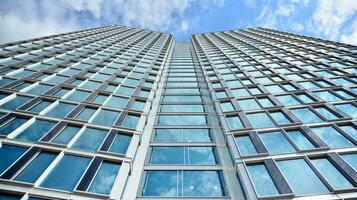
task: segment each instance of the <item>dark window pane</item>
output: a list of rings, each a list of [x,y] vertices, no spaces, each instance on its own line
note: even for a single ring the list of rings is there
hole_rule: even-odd
[[[77,105],[73,104],[63,103],[61,102],[58,104],[48,112],[45,114],[48,116],[58,118],[63,118],[69,114]]]
[[[1,105],[0,107],[6,109],[13,110],[28,102],[32,99],[31,97],[17,96],[13,99],[12,99],[9,101]]]
[[[48,121],[40,120],[36,120],[35,122],[28,127],[23,131],[16,136],[16,139],[35,142],[42,138],[46,133],[54,127],[56,123]]]
[[[25,118],[18,117],[14,118],[9,121],[0,128],[0,135],[8,135],[15,130],[25,123],[28,120]]]
[[[19,158],[27,149],[28,148],[14,146],[10,145],[3,144],[0,149],[0,174],[2,173]]]

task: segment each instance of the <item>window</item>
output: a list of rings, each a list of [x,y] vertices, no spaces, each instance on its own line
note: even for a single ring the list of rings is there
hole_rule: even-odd
[[[128,148],[130,144],[132,137],[133,136],[122,134],[117,134],[111,146],[108,151],[110,152],[122,154],[126,154]]]
[[[109,107],[111,107],[115,108],[120,109],[124,108],[127,103],[128,99],[126,98],[124,98],[112,96],[106,103],[105,105]]]
[[[343,189],[350,188],[354,187],[348,179],[327,159],[325,158],[320,158],[318,159],[314,159],[310,161],[313,163],[313,164],[327,181],[328,181],[330,185],[332,185],[334,189]]]
[[[51,101],[42,100],[42,101],[38,103],[32,107],[27,111],[29,111],[37,113],[39,113],[43,110],[50,106],[53,102]]]
[[[355,171],[357,171],[357,154],[342,154],[344,155],[339,155],[353,168],[354,168]]]
[[[92,102],[98,104],[103,104],[108,97],[107,95],[102,95],[100,94],[98,95],[94,98]]]
[[[330,191],[327,188],[306,162],[304,159],[295,159],[297,160],[292,160],[278,161],[277,164],[282,173],[291,187],[295,194],[300,195],[309,195],[311,194],[326,193]]]
[[[88,121],[96,111],[98,109],[90,108],[85,108],[74,118],[77,119],[84,121]]]
[[[317,115],[307,108],[303,108],[299,109],[294,109],[290,111],[295,115],[304,123],[315,123],[322,122],[322,119],[319,117]]]
[[[156,129],[155,136],[155,141],[158,142],[211,142],[210,134],[208,129]]]
[[[252,114],[247,114],[247,117],[249,121],[250,121],[254,128],[262,128],[275,127],[275,125],[266,113],[256,113]]]
[[[94,151],[98,150],[106,136],[107,136],[107,131],[96,129],[90,128],[86,128],[80,136],[75,142],[72,147],[75,148],[77,148],[85,150]]]
[[[236,136],[235,139],[236,142],[239,150],[240,154],[244,156],[245,155],[249,155],[258,154],[258,153],[251,139],[248,135],[244,135],[246,136]]]
[[[355,145],[351,142],[344,136],[333,127],[331,126],[324,126],[326,127],[311,128],[312,131],[317,135],[328,145],[332,148],[339,148],[348,147],[352,147]]]
[[[0,135],[9,135],[11,133],[26,122],[28,120],[25,118],[20,117],[17,117],[13,118],[9,121],[4,124],[0,129]]]
[[[151,155],[150,163],[153,164],[191,164],[210,165],[215,164],[217,163],[214,150],[213,147],[153,147],[153,149]]]
[[[204,112],[204,109],[203,105],[162,105],[161,108],[161,112]]]
[[[145,103],[147,102],[141,101],[135,101],[132,106],[133,111],[134,110],[143,111],[145,106]]]
[[[136,127],[140,118],[139,116],[131,115],[127,115],[127,116],[124,121],[122,125],[123,127],[132,129],[136,129]]]
[[[27,148],[14,146],[5,144],[2,144],[2,146],[0,146],[0,174],[1,174],[11,165],[20,157],[27,151]]]
[[[134,88],[124,87],[126,86],[121,86],[114,92],[117,94],[123,95],[130,96],[132,95],[135,89]]]
[[[173,170],[165,171],[158,171],[148,171],[147,174],[144,188],[143,193],[144,196],[214,196],[218,197],[222,196],[226,196],[225,187],[223,184],[224,183],[222,175],[220,171],[171,171]]]
[[[36,181],[42,174],[57,156],[56,154],[47,152],[40,152],[16,177],[15,180],[24,182],[35,183]]]
[[[78,90],[76,90],[70,94],[66,99],[68,100],[77,101],[82,101],[87,98],[90,94],[90,92]]]
[[[221,108],[223,112],[235,111],[234,110],[234,108],[231,102],[224,102],[220,103]]]
[[[354,127],[350,125],[343,125],[338,127],[341,129],[346,133],[356,140],[357,140],[357,129]]]
[[[76,104],[72,104],[64,103],[60,102],[53,108],[48,112],[45,114],[48,116],[58,118],[63,118],[69,114],[77,105]]]
[[[200,93],[199,89],[166,89],[165,92],[167,94],[200,94]]]
[[[88,165],[89,165],[91,159],[88,158],[71,155],[64,155],[57,165],[54,168],[42,183],[40,186],[50,188],[68,191],[73,191],[75,187],[79,181]]]
[[[36,95],[40,95],[47,91],[51,88],[52,88],[52,86],[41,84],[38,85],[26,92],[27,93]]]
[[[8,194],[4,193],[0,193],[0,200],[20,200],[22,199],[22,195]],[[30,198],[29,200],[31,200]]]
[[[102,109],[97,115],[92,122],[94,124],[96,124],[106,126],[112,126],[116,121],[120,113],[120,112],[113,111]]]
[[[280,130],[275,132],[271,132],[263,133],[259,134],[259,135],[270,154],[290,153],[295,152],[295,150],[294,148]]]
[[[255,99],[246,99],[242,100],[237,100],[238,103],[243,110],[249,110],[260,109],[260,107],[258,103],[257,103]]]
[[[292,95],[283,95],[281,96],[276,96],[277,99],[285,106],[289,106],[300,105],[301,103],[295,99]]]
[[[79,127],[67,125],[64,129],[61,130],[58,134],[52,141],[52,143],[63,144],[65,145],[69,143],[72,139],[78,132],[81,128]]]
[[[227,118],[227,122],[231,130],[240,129],[244,128],[244,126],[241,121],[239,117],[237,116],[232,116],[230,117],[225,117]]]
[[[167,115],[165,116],[159,116],[158,124],[163,125],[205,125],[207,124],[206,119],[206,117],[202,115]]]
[[[33,123],[15,137],[16,139],[34,142],[39,140],[49,131],[56,125],[56,123],[48,121],[36,119]]]
[[[357,118],[357,107],[352,104],[338,104],[340,105],[335,105],[335,107],[336,107],[353,118]]]
[[[104,161],[98,170],[88,190],[90,192],[98,193],[103,194],[109,195],[112,189],[115,180],[120,168],[120,165],[116,163],[108,162]]]
[[[325,91],[321,92],[315,92],[313,93],[322,99],[328,102],[337,101],[341,101],[342,99],[336,96],[330,92],[328,91]]]
[[[33,98],[29,97],[21,96],[16,96],[15,98],[8,101],[0,106],[1,108],[5,109],[14,110],[19,107],[30,101]]]
[[[264,164],[255,164],[251,165],[246,166],[252,181],[257,194],[261,197],[262,196],[269,196],[276,195],[280,194],[274,183]]]
[[[284,125],[289,124],[292,122],[281,112],[270,112],[270,114],[271,116],[278,125]]]
[[[164,96],[163,98],[163,102],[202,102],[202,100],[201,96]]]
[[[340,118],[334,114],[326,108],[322,107],[318,108],[315,108],[315,110],[325,118],[328,120],[332,120]]]
[[[61,98],[65,95],[70,91],[72,91],[70,89],[62,88],[60,89],[53,94],[51,95],[56,97],[58,98]]]
[[[316,147],[311,143],[309,139],[307,139],[305,135],[299,130],[292,130],[290,131],[286,131],[289,137],[290,137],[300,150],[312,149]]]

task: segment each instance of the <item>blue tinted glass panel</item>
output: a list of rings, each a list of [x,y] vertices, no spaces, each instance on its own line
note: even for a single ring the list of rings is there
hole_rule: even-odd
[[[270,114],[275,122],[279,125],[284,125],[289,124],[291,123],[289,119],[281,112],[271,112]]]
[[[186,160],[186,164],[190,164],[209,165],[216,164],[217,162],[214,149],[213,147],[186,147],[186,151],[185,152],[189,155],[185,156]]]
[[[322,159],[318,159],[310,160],[319,171],[322,175],[334,188],[335,189],[341,189],[352,188],[353,186],[341,172],[327,159],[325,158],[320,158]]]
[[[1,194],[0,195],[0,200],[21,200],[22,196],[21,195],[7,194],[3,193]]]
[[[42,183],[41,186],[44,187],[62,190],[69,191],[73,191],[74,189],[90,162],[89,158],[82,157],[71,155],[64,155],[63,157]]]
[[[127,103],[128,99],[126,98],[124,98],[112,96],[106,103],[105,105],[109,107],[111,107],[115,108],[120,109],[124,108]]]
[[[240,129],[244,128],[244,127],[239,117],[237,116],[233,116],[231,117],[227,117],[227,122],[230,128],[230,129],[234,130],[236,129]]]
[[[37,95],[43,94],[45,92],[49,90],[49,89],[53,87],[54,86],[45,85],[41,84],[28,91],[26,93]]]
[[[357,171],[357,154],[343,154],[345,155],[341,155],[341,156],[350,166],[354,168],[355,171]]]
[[[347,114],[353,118],[357,118],[357,107],[351,104],[342,104],[338,105],[335,105],[335,107],[336,107],[340,110]]]
[[[28,127],[23,131],[16,136],[16,139],[35,142],[39,140],[40,139],[50,130],[56,125],[56,123],[48,121],[40,120],[36,120],[35,122]]]
[[[315,108],[315,110],[325,118],[328,120],[338,119],[338,117],[327,109],[325,108]]]
[[[41,102],[37,104],[28,110],[29,111],[37,113],[41,112],[43,110],[52,104],[54,102],[46,101],[41,101]]]
[[[83,91],[79,90],[75,90],[72,94],[69,95],[66,99],[74,101],[82,101],[87,98],[90,94],[90,92]]]
[[[15,179],[15,180],[25,182],[35,183],[36,181],[42,174],[52,162],[56,157],[57,155],[53,153],[42,152],[34,158],[20,173]]]
[[[72,146],[74,148],[78,148],[80,149],[93,151],[98,150],[100,146],[105,138],[107,134],[107,131],[99,130],[98,129],[86,128],[84,131]]]
[[[287,131],[287,133],[293,141],[298,147],[301,150],[303,150],[315,148],[315,147],[305,136],[300,130],[294,130],[292,131]]]
[[[128,135],[120,134],[118,134],[114,140],[109,150],[109,152],[119,153],[122,154],[126,154],[128,148],[130,144],[132,136]]]
[[[112,189],[115,180],[121,165],[117,164],[108,162],[103,162],[103,163],[99,169],[93,181],[88,190],[90,192],[105,194],[109,195]]]
[[[295,152],[295,149],[294,148],[283,134],[283,133],[279,131],[280,132],[271,132],[259,134],[260,137],[270,153],[274,154],[285,153],[290,153]]]
[[[66,126],[54,139],[52,142],[54,143],[63,144],[68,144],[76,134],[77,134],[80,129],[80,127],[70,126]]]
[[[0,107],[6,109],[13,110],[30,101],[33,98],[21,96],[16,96],[15,98],[1,105]]]
[[[93,124],[97,124],[105,126],[112,126],[114,124],[120,113],[120,112],[111,111],[107,110],[101,110],[97,115],[93,121],[92,122]]]
[[[275,127],[275,124],[274,124],[266,113],[255,113],[253,114],[247,114],[247,117],[249,121],[250,121],[254,128],[262,128]]]
[[[125,119],[123,124],[122,126],[126,128],[135,129],[136,129],[136,127],[140,118],[141,117],[130,115],[128,115]]]
[[[352,147],[355,145],[351,142],[339,132],[334,128],[331,126],[327,126],[325,127],[311,128],[312,131],[317,135],[328,145],[332,148],[339,148],[348,147]]]
[[[206,125],[206,117],[204,116],[199,116],[197,115],[193,116],[187,115],[183,115],[175,116],[169,115],[167,116],[159,116],[159,124],[164,125]]]
[[[7,168],[15,162],[20,156],[24,154],[27,149],[28,148],[14,146],[3,144],[0,149],[0,174],[4,172]]]
[[[322,122],[322,119],[319,117],[314,113],[307,108],[302,108],[304,109],[294,109],[290,111],[295,115],[304,123],[313,123]]]
[[[258,153],[254,145],[249,136],[238,136],[234,138],[238,146],[239,151],[241,155],[251,155],[256,154]]]
[[[58,118],[63,118],[69,114],[77,105],[73,104],[62,103],[62,102],[58,104],[48,112],[45,114],[48,116]]]
[[[179,191],[177,187],[179,178],[179,171],[148,171],[147,173],[144,190],[143,191],[143,195],[146,196],[179,196]]]
[[[341,129],[346,133],[356,140],[357,140],[357,129],[355,127],[348,125],[342,125],[344,126],[339,126],[340,130]]]
[[[302,159],[295,159],[297,160],[292,160],[278,161],[277,164],[293,191],[298,195],[306,195],[311,194],[326,193],[330,191],[327,188],[306,162]]]
[[[155,141],[160,142],[211,142],[210,134],[208,129],[156,129],[155,137]]]
[[[250,175],[250,177],[254,185],[254,187],[259,197],[260,196],[266,196],[277,195],[280,193],[279,192],[273,181],[266,168],[263,164],[257,164],[253,165],[248,165],[247,168]]]
[[[183,196],[196,196],[217,197],[224,196],[226,195],[224,187],[221,173],[218,171],[183,171],[183,177],[182,186],[183,186],[182,190]]]
[[[162,105],[161,108],[161,112],[204,112],[204,109],[202,105]]]
[[[96,109],[88,108],[86,108],[80,112],[75,118],[76,119],[82,120],[85,121],[89,120],[96,111]]]
[[[22,125],[27,121],[27,119],[18,117],[15,117],[17,118],[12,119],[0,128],[0,135],[8,135]]]
[[[151,154],[150,164],[184,164],[185,160],[184,159],[184,147],[153,147]]]

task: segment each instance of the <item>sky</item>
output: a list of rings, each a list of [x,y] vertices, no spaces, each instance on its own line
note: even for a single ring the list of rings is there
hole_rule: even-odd
[[[0,0],[0,43],[4,43],[37,37],[112,24],[117,24],[174,34],[176,41],[181,42],[188,42],[192,34],[253,27],[263,27],[275,29],[351,44],[357,45],[357,0]]]

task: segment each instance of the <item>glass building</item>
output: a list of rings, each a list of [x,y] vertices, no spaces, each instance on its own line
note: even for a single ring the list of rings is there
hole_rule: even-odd
[[[173,35],[115,25],[101,27],[0,45],[0,200],[23,200],[74,199],[79,200],[112,199],[134,200],[185,199],[239,200],[272,199],[357,199],[357,85],[357,46],[348,45],[264,28],[245,29],[192,35],[190,43],[175,43]]]

